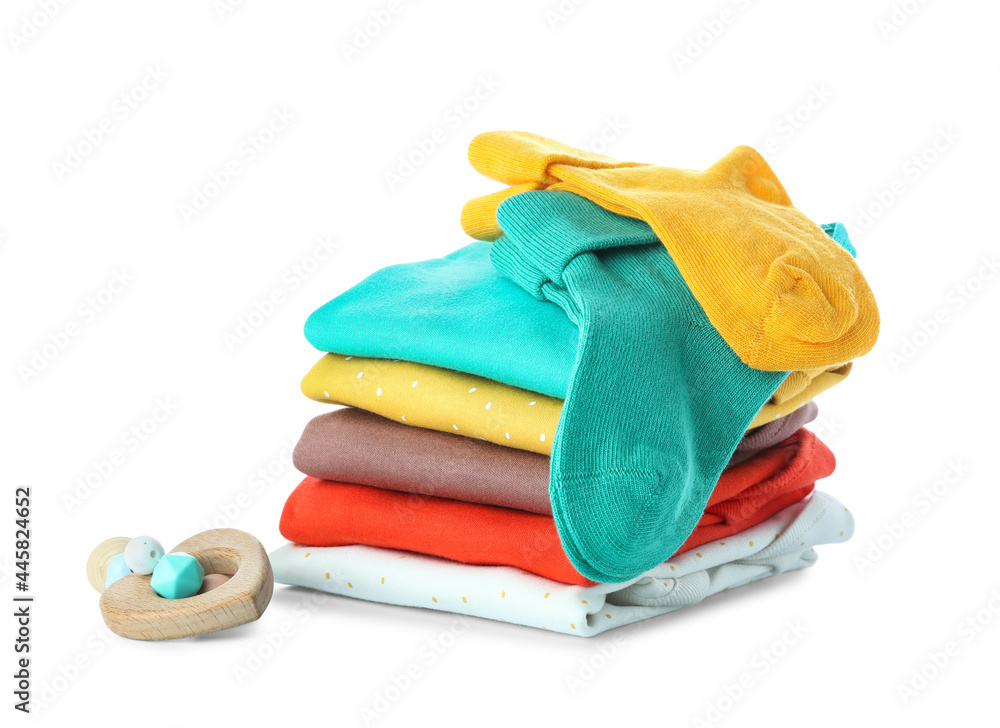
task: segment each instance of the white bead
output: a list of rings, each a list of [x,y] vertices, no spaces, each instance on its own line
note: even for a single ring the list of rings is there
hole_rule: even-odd
[[[158,561],[164,554],[164,550],[161,544],[154,538],[147,536],[139,536],[129,541],[124,550],[124,559],[126,564],[134,573],[146,575],[151,574]]]

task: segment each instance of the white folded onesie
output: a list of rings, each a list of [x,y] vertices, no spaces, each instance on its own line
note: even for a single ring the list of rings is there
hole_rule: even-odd
[[[270,555],[275,581],[376,602],[433,609],[509,622],[579,636],[589,636],[701,602],[706,597],[778,574],[810,566],[818,559],[813,546],[847,541],[853,533],[853,517],[844,506],[828,494],[817,491],[806,499],[786,508],[760,524],[720,541],[712,542],[680,554],[629,582],[585,587],[552,581],[511,567],[470,565],[415,553],[358,545],[331,547],[315,547],[286,544]]]

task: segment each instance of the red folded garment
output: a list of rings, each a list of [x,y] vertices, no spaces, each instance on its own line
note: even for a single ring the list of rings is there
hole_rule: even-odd
[[[559,582],[588,586],[594,583],[578,573],[564,554],[553,517],[506,508],[306,477],[286,500],[279,529],[286,539],[303,545],[330,546],[358,544],[416,552],[471,564],[512,566]],[[745,462],[724,471],[697,526],[678,553],[715,540],[726,538],[761,522],[812,492],[814,481],[832,474],[835,464],[833,453],[808,430],[801,429],[783,442],[768,449]]]

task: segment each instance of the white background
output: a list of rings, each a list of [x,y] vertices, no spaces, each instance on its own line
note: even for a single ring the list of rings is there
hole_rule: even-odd
[[[996,255],[998,8],[987,2],[613,2],[407,2],[370,38],[357,36],[389,3],[69,3],[5,2],[0,53],[0,293],[3,319],[2,434],[6,503],[0,507],[3,600],[13,595],[13,488],[30,483],[34,500],[31,590],[35,596],[32,649],[37,718],[47,726],[96,719],[166,726],[224,720],[262,726],[304,719],[315,725],[358,725],[399,673],[416,664],[423,674],[371,722],[380,725],[568,725],[622,719],[660,725],[710,724],[709,704],[726,707],[720,722],[735,725],[949,724],[992,709],[999,645],[996,543],[996,343],[1000,280],[982,261]],[[757,146],[769,160],[798,206],[816,220],[848,223],[882,312],[882,339],[843,385],[821,395],[817,430],[839,457],[837,473],[820,485],[854,511],[859,527],[852,543],[824,548],[816,568],[720,596],[699,607],[587,640],[476,619],[431,665],[426,656],[455,623],[449,614],[384,606],[280,587],[260,622],[210,638],[145,644],[107,634],[83,569],[92,546],[109,536],[151,534],[170,547],[214,522],[247,530],[275,549],[280,508],[299,477],[282,459],[320,405],[301,396],[298,382],[317,356],[301,335],[307,313],[380,266],[442,255],[465,244],[458,213],[466,199],[498,188],[468,167],[464,149],[476,132],[520,128],[596,148],[618,158],[703,169],[738,143]],[[906,704],[897,689],[952,639],[959,653]],[[267,320],[231,351],[224,338],[276,287],[286,295]],[[184,219],[183,208],[233,158],[242,170],[199,214]],[[295,117],[252,161],[237,151],[277,110]],[[809,632],[765,673],[756,667],[791,619]],[[394,187],[385,178],[438,127],[446,139]],[[176,409],[133,449],[121,436],[155,412],[158,397]],[[132,279],[99,313],[85,312],[117,270]],[[116,450],[125,460],[94,489],[77,485]],[[79,333],[32,371],[32,358],[74,322]],[[80,145],[104,119],[109,132],[77,160],[67,151]],[[340,247],[323,261],[308,260],[324,234]],[[754,685],[730,705],[725,688],[747,674]],[[2,675],[14,669],[12,642],[3,639]],[[11,724],[13,684],[3,683],[5,725]],[[918,494],[945,476],[933,503]],[[981,632],[958,628],[981,610]],[[267,639],[283,629],[289,635],[276,650]],[[293,289],[296,265],[313,271]],[[589,678],[572,691],[566,676]]]

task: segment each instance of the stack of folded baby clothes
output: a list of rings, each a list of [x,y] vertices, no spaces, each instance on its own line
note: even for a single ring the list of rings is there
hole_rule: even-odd
[[[878,333],[878,311],[842,224],[816,225],[795,208],[767,163],[754,150],[741,146],[704,172],[620,162],[524,132],[492,132],[475,138],[468,153],[475,169],[511,187],[467,203],[461,221],[474,241],[445,258],[384,268],[317,310],[306,323],[306,338],[325,354],[302,381],[304,394],[321,402],[347,406],[310,421],[295,450],[295,466],[308,475],[285,502],[280,531],[291,542],[271,555],[276,581],[379,602],[439,609],[587,636],[699,602],[711,594],[815,563],[814,545],[850,539],[854,523],[846,508],[813,485],[834,471],[834,455],[804,425],[816,418],[815,396],[847,377],[852,360],[870,350]]]

